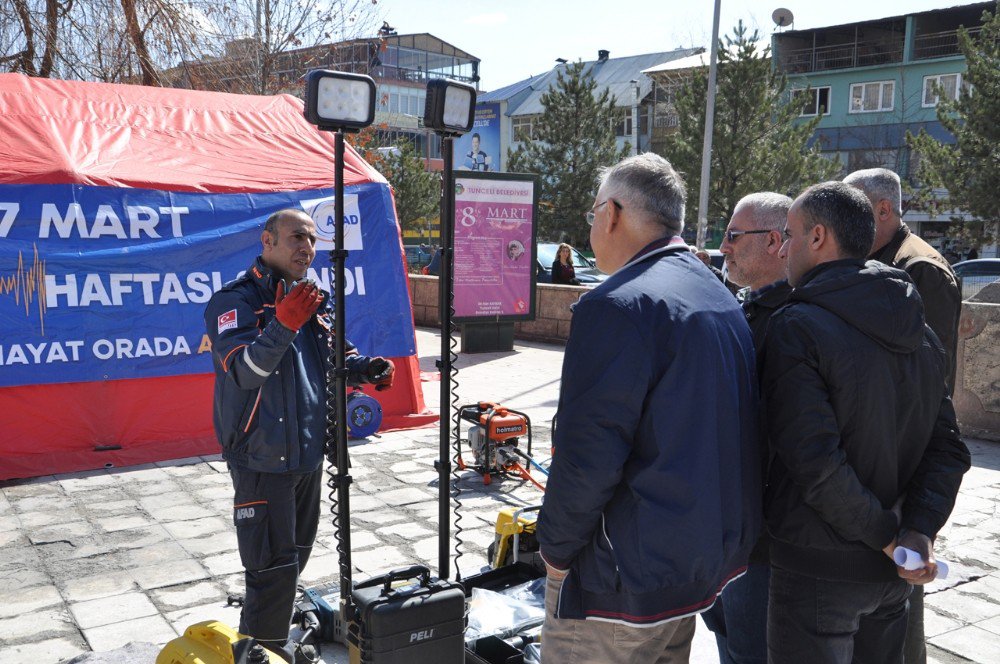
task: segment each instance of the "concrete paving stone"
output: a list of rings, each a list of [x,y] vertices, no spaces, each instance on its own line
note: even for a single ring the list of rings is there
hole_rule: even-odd
[[[406,460],[394,464],[389,467],[390,472],[396,476],[428,470],[428,463],[422,463],[412,460]],[[431,466],[431,470],[433,470],[433,466]]]
[[[937,554],[943,560],[947,561],[950,566],[950,570],[948,578],[943,580],[939,578],[930,583],[925,586],[925,593],[930,594],[949,589],[967,583],[970,579],[983,576],[989,573],[990,570],[956,561],[956,557],[950,552],[944,551]]]
[[[994,634],[1000,635],[1000,616],[976,623],[976,626],[986,630]]]
[[[66,601],[72,603],[82,602],[112,596],[123,595],[134,591],[137,587],[133,579],[127,574],[110,574],[106,572],[100,574],[68,579],[60,583],[62,594]]]
[[[154,615],[87,629],[83,631],[85,637],[92,650],[99,652],[115,649],[133,642],[139,641],[163,644],[177,637],[177,633],[161,615]]]
[[[160,542],[155,545],[125,551],[122,559],[124,567],[132,569],[180,560],[192,559],[190,555],[174,540]]]
[[[352,492],[349,503],[352,519],[355,512],[362,512],[375,511],[382,513],[389,509],[381,499],[374,496],[363,495],[357,495]]]
[[[71,541],[92,538],[95,534],[94,528],[88,521],[79,521],[70,523],[61,524],[34,529],[28,533],[28,537],[32,544],[38,546],[46,543],[67,540]]]
[[[130,569],[129,572],[140,587],[144,590],[166,587],[210,578],[209,572],[195,560],[186,559],[184,560],[173,560],[144,567]]]
[[[411,521],[406,523],[387,526],[380,528],[376,531],[380,536],[385,537],[389,536],[400,537],[406,540],[420,540],[434,535],[435,533],[427,528]]]
[[[34,478],[29,478],[9,480],[0,482],[0,489],[7,498],[12,501],[19,498],[36,495],[40,495],[53,491],[52,485],[55,483],[55,477],[50,475]]]
[[[41,564],[57,586],[61,586],[68,580],[74,578],[81,578],[98,574],[118,573],[123,570],[120,557],[115,552],[106,555],[87,558],[72,558],[56,560],[47,559]]]
[[[139,497],[153,496],[178,492],[180,491],[180,485],[173,478],[168,480],[145,482],[137,483],[128,487],[127,490],[131,495]]]
[[[406,518],[406,516],[400,512],[396,511],[379,512],[375,511],[369,511],[360,513],[356,515],[352,512],[352,521],[357,522],[373,524],[383,524],[397,522]]]
[[[127,530],[131,531],[154,525],[156,524],[148,515],[142,514],[131,514],[127,515],[108,516],[93,519],[96,530],[103,533],[112,533]]]
[[[427,501],[433,497],[429,492],[419,489],[410,487],[381,492],[380,491],[379,498],[388,505],[396,507],[406,505],[411,505]]]
[[[1000,604],[976,596],[963,593],[950,591],[948,592],[938,593],[925,597],[925,605],[946,616],[967,623],[974,623],[1000,615]]]
[[[16,591],[31,587],[45,585],[52,583],[52,579],[46,571],[36,566],[30,566],[14,563],[6,563],[0,567],[0,583],[5,590]]]
[[[373,533],[356,529],[352,529],[351,536],[351,546],[352,550],[358,550],[365,549],[382,544],[382,540]],[[318,536],[317,541],[321,542],[327,549],[333,551],[336,547],[336,540],[331,526],[328,531]]]
[[[154,605],[146,595],[141,592],[132,592],[69,604],[69,610],[80,627],[85,630],[134,618],[156,615],[158,611]]]
[[[18,515],[22,528],[27,532],[40,528],[53,525],[65,523],[72,523],[85,520],[83,514],[74,507],[50,512],[44,511],[27,512]]]
[[[47,495],[35,496],[19,499],[12,501],[14,509],[17,514],[22,515],[33,512],[52,512],[56,513],[62,510],[75,510],[75,505],[72,498],[62,493],[52,493]]]
[[[179,544],[189,553],[197,557],[203,557],[207,555],[233,550],[237,546],[237,542],[235,534],[230,532],[219,532],[214,534],[201,537],[178,540]]]
[[[89,504],[80,508],[88,517],[92,519],[115,515],[126,516],[143,513],[138,502],[130,497],[122,500],[104,503]]]
[[[0,664],[58,664],[74,657],[86,649],[86,645],[81,637],[77,640],[66,638],[58,638],[36,643],[28,643],[6,647],[0,647]]]
[[[214,516],[194,521],[183,521],[166,522],[162,525],[172,537],[179,540],[225,532],[234,533],[235,529],[230,514],[229,518]]]
[[[993,516],[977,524],[975,527],[982,532],[988,533],[994,536],[1000,536],[1000,518]]]
[[[0,589],[0,619],[7,618],[22,614],[29,614],[38,609],[61,604],[63,599],[55,585],[47,585],[16,589],[8,589],[5,584]]]
[[[231,506],[233,502],[233,490],[231,486],[224,486],[220,485],[199,489],[194,492],[194,497],[197,502],[213,506],[217,503],[228,506]]]
[[[223,591],[228,594],[243,594],[245,590],[245,576],[241,568],[240,573],[212,577],[221,584]]]
[[[11,509],[12,509],[10,503],[3,490],[4,489],[0,489],[0,516],[6,512]]]
[[[29,541],[25,535],[18,529],[20,527],[9,530],[0,530],[0,549],[5,547],[24,546],[30,545]]]
[[[165,527],[156,522],[150,523],[147,516],[147,524],[136,528],[113,531],[107,534],[106,538],[112,541],[118,549],[142,549],[163,543],[172,539]]]
[[[927,664],[968,664],[969,660],[939,648],[929,643],[926,644]]]
[[[310,559],[300,578],[300,582],[307,586],[321,585],[339,579],[339,556],[333,552],[321,555],[313,555]],[[352,568],[354,565],[353,554],[352,556]]]
[[[976,527],[953,525],[947,532],[939,533],[939,537],[946,543],[946,546],[953,546],[960,543],[974,541],[982,539],[984,533]]]
[[[0,532],[16,531],[22,528],[20,518],[14,513],[12,507],[5,513],[0,515]]]
[[[98,469],[58,475],[56,476],[57,484],[67,493],[72,493],[90,491],[103,487],[113,487],[118,481],[116,477],[104,469]]]
[[[152,513],[162,509],[167,509],[179,506],[194,506],[195,504],[189,492],[185,491],[178,485],[177,490],[170,493],[158,494],[139,498],[139,503],[143,509]]]
[[[160,466],[167,474],[173,477],[188,477],[196,475],[200,473],[204,464],[199,458],[194,458],[190,459],[178,460],[172,465],[167,462],[163,462]]]
[[[169,507],[164,507],[153,510],[149,510],[149,514],[161,522],[195,520],[216,516],[218,514],[202,506],[191,503],[185,503]]]
[[[924,614],[924,623],[925,637],[929,639],[934,637],[959,628],[965,624],[960,621],[940,614],[933,610],[925,609]]]
[[[225,592],[216,584],[209,580],[203,580],[197,582],[152,590],[150,594],[155,604],[163,611],[172,611],[203,604],[207,602],[220,600],[225,605]]]
[[[211,468],[216,472],[225,475],[228,479],[229,475],[229,471],[227,462],[222,457],[220,453],[215,455],[201,457],[202,461],[206,463]]]
[[[209,556],[200,561],[213,577],[227,574],[242,573],[244,569],[238,551],[231,551],[231,552]]]
[[[352,565],[363,573],[373,575],[407,564],[411,564],[406,555],[396,547],[386,546],[360,552],[353,552],[352,557]]]
[[[962,563],[969,565],[983,567],[990,570],[996,570],[1000,569],[1000,546],[998,546],[996,541],[977,541],[975,542],[968,542],[963,544],[960,553]]]
[[[146,482],[161,481],[169,479],[170,475],[153,463],[148,463],[110,471],[110,474],[114,476],[120,481],[122,481],[130,485],[141,482]]]
[[[0,620],[0,639],[9,644],[27,640],[38,641],[61,636],[78,634],[78,629],[69,613],[63,609],[47,609],[26,614],[20,614],[10,618]]]
[[[218,601],[171,611],[163,614],[167,621],[178,634],[182,635],[188,627],[197,623],[209,620],[217,620],[238,630],[241,608],[233,606],[228,606],[224,598]]]
[[[973,662],[995,662],[997,653],[1000,652],[1000,636],[976,626],[968,626],[940,635],[930,640],[933,645],[965,658]]]
[[[113,485],[73,492],[68,494],[76,503],[84,506],[96,503],[108,503],[116,501],[128,499],[129,497],[125,490],[124,485],[118,484]]]

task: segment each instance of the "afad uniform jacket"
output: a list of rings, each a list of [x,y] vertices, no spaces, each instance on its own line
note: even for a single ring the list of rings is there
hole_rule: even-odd
[[[228,283],[213,295],[205,310],[206,328],[212,344],[212,355],[216,378],[214,396],[214,427],[225,459],[238,467],[259,472],[280,473],[284,472],[305,473],[316,470],[321,463],[326,425],[326,374],[330,367],[329,336],[333,328],[333,314],[327,297],[315,316],[296,333],[283,325],[275,317],[275,278],[258,257],[242,277]],[[370,358],[357,355],[353,345],[346,341],[348,380],[350,384],[361,384]]]
[[[902,525],[933,538],[949,517],[964,473],[970,466],[969,451],[960,439],[946,381],[947,359],[939,340],[925,323],[920,297],[906,273],[874,261],[842,260],[822,264],[809,271],[789,296],[788,304],[772,315],[765,339],[762,379],[772,457],[765,506],[772,564],[798,573],[827,579],[860,582],[886,582],[897,578],[895,564],[882,552],[900,528],[890,508],[902,496]]]

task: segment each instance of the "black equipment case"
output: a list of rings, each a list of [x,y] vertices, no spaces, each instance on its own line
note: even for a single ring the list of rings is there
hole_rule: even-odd
[[[461,583],[432,579],[428,567],[417,565],[389,572],[356,585],[352,593],[354,619],[349,623],[347,638],[351,664],[461,664],[464,660],[464,632],[466,624],[466,595]],[[400,586],[397,582],[416,579],[414,582]]]

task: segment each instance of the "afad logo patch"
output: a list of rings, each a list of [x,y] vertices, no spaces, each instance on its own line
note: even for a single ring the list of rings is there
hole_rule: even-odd
[[[237,310],[234,309],[224,313],[218,317],[218,333],[221,333],[226,330],[236,328],[237,326]]]

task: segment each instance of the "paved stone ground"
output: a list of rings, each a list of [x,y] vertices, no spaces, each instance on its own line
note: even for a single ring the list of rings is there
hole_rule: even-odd
[[[237,624],[239,610],[225,605],[228,592],[242,592],[242,575],[231,518],[231,484],[223,461],[207,456],[115,470],[103,470],[0,483],[0,664],[41,664],[64,661],[82,653],[115,651],[131,642],[166,643],[192,623],[211,618]],[[1000,486],[1000,445],[971,441],[975,467],[968,473],[955,513],[940,538],[939,553],[952,564],[952,578],[929,587],[927,625],[931,662],[1000,662],[1000,514],[997,509]],[[355,578],[360,580],[394,567],[421,561],[437,569],[437,474],[432,465],[438,453],[437,427],[389,434],[352,444],[352,545]],[[532,416],[536,456],[547,458],[550,422],[556,406],[563,347],[520,343],[513,352],[459,356],[459,404],[493,399]],[[539,503],[542,494],[530,484],[511,479],[485,486],[473,472],[461,476],[464,554],[457,564],[465,576],[482,567],[497,511],[504,506]],[[324,516],[317,545],[303,579],[308,586],[337,582],[337,559],[331,519]],[[433,373],[441,342],[433,331],[417,331],[422,370]],[[693,663],[717,664],[713,640],[700,621],[692,655]],[[324,647],[323,662],[347,662],[342,647]],[[439,382],[423,383],[428,407],[437,408]],[[120,656],[94,660],[146,664],[146,658]]]

